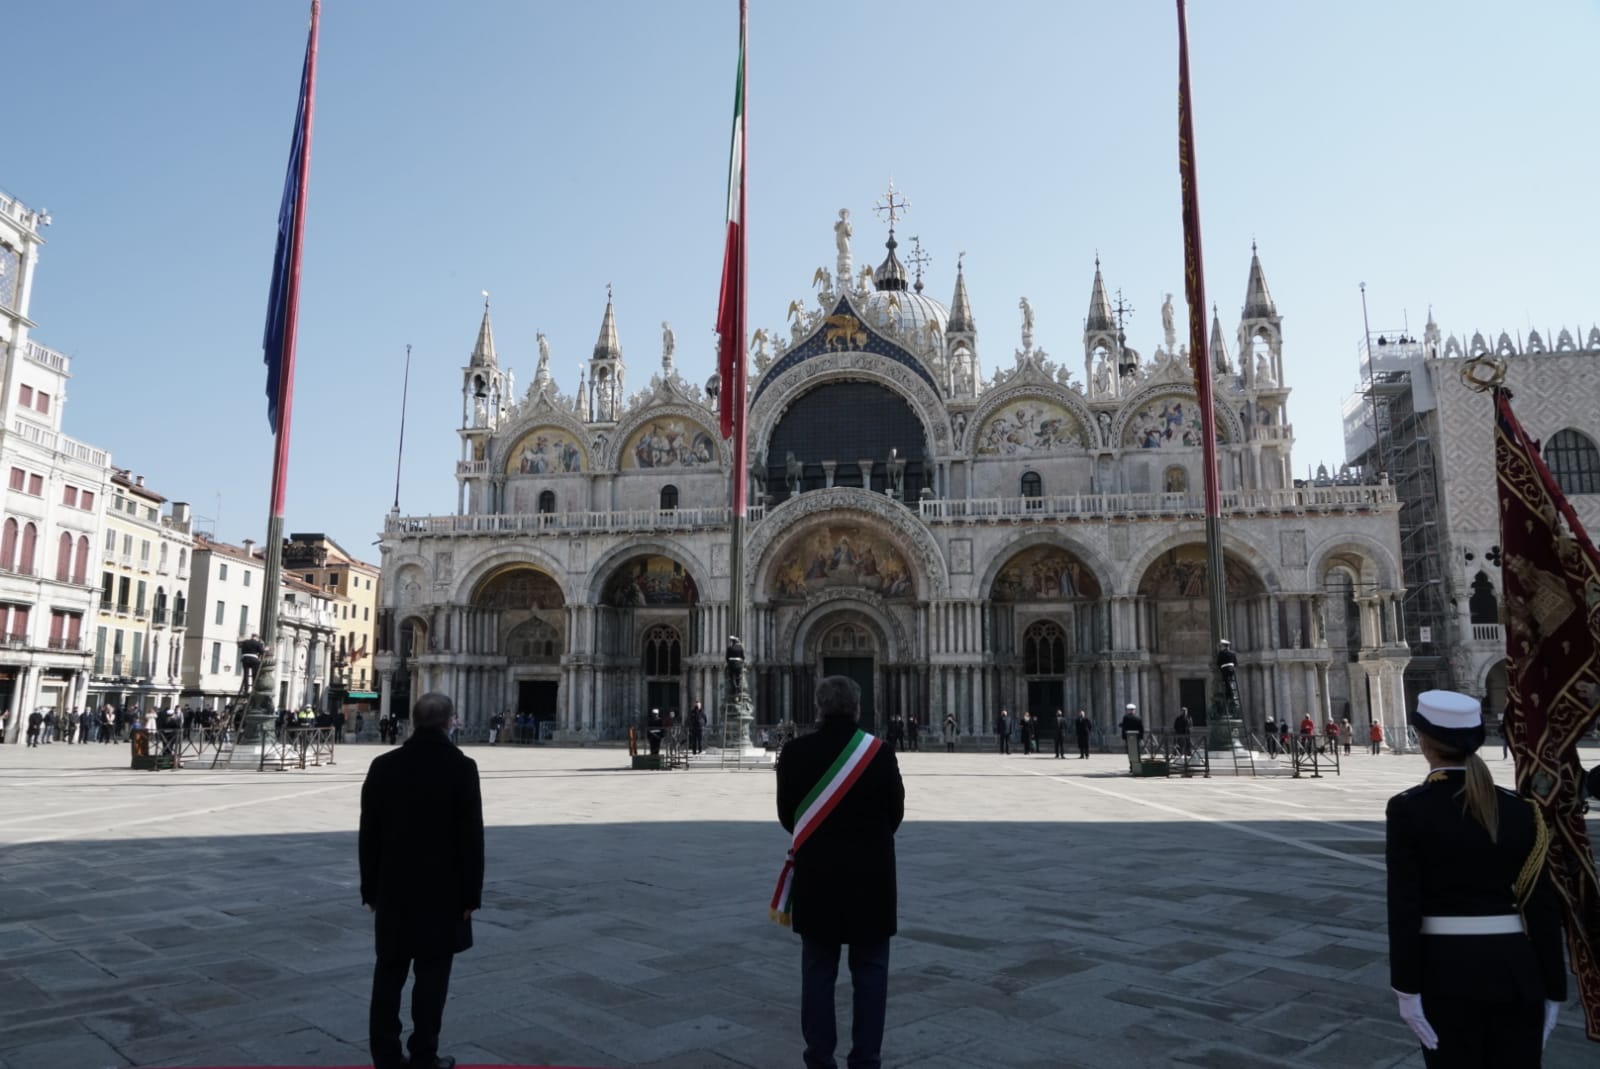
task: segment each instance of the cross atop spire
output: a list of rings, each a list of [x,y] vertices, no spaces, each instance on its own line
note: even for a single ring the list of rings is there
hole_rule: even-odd
[[[922,249],[918,236],[912,235],[911,240],[913,251],[908,255],[907,260],[911,265],[915,273],[914,290],[919,293],[923,290],[922,276],[924,267],[932,262],[932,257]]]
[[[910,206],[909,202],[895,188],[891,177],[888,183],[887,191],[883,198],[874,207],[874,211],[879,214],[880,218],[887,218],[891,235],[898,219]]]

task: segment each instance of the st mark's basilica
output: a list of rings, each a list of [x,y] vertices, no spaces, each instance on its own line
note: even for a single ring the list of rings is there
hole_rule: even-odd
[[[948,307],[931,297],[898,256],[892,216],[881,264],[855,264],[848,211],[833,224],[834,269],[814,272],[815,304],[791,303],[787,338],[758,331],[750,341],[747,646],[757,722],[810,721],[813,685],[827,673],[861,682],[866,726],[898,713],[936,727],[952,712],[965,736],[989,734],[997,710],[1085,710],[1107,731],[1131,701],[1151,724],[1168,724],[1181,706],[1203,710],[1211,677],[1197,402],[1186,349],[1178,347],[1170,296],[1162,312],[1164,340],[1146,357],[1121,334],[1098,263],[1089,288],[1081,367],[1034,346],[1032,306],[1020,301],[1021,346],[982,345],[959,263]],[[717,717],[729,594],[729,445],[717,434],[717,383],[689,384],[675,371],[668,325],[647,386],[633,393],[609,296],[591,358],[574,393],[557,388],[542,334],[536,374],[522,393],[496,352],[487,304],[463,379],[456,515],[387,517],[382,544],[383,598],[377,665],[386,709],[435,688],[453,696],[470,729],[498,712],[533,714],[550,739],[617,739],[651,706],[682,712],[697,700]],[[1285,716],[1400,722],[1404,698],[1396,497],[1391,486],[1294,480],[1282,323],[1254,251],[1232,345],[1214,316],[1210,344],[1221,472],[1227,608],[1247,725]]]

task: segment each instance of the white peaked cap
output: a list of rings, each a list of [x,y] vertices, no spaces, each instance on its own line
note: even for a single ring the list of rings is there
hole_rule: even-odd
[[[1481,704],[1479,700],[1468,695],[1446,690],[1432,690],[1421,693],[1417,700],[1416,715],[1435,727],[1454,730],[1469,730],[1479,727],[1482,723]]]
[[[1124,707],[1129,710],[1136,710],[1137,708],[1136,704],[1132,703],[1129,703]]]

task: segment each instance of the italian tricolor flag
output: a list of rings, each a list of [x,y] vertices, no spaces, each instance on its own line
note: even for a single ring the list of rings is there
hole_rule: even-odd
[[[745,63],[747,16],[747,0],[740,0],[740,39],[729,169],[725,255],[718,313],[720,396],[720,429],[723,437],[742,440],[745,388],[744,336],[745,332],[746,274],[744,221],[745,195]],[[744,480],[737,475],[733,481],[737,487]]]

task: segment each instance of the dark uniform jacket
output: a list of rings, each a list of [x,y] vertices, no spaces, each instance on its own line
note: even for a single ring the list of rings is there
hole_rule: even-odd
[[[904,790],[894,753],[886,745],[880,748],[867,769],[799,849],[795,862],[792,913],[793,930],[804,936],[828,943],[873,943],[897,933],[897,898],[894,836],[904,813]],[[816,732],[793,739],[781,749],[777,767],[777,813],[784,828],[792,832],[799,806],[844,749],[858,728],[854,720],[828,717]]]
[[[1547,874],[1539,877],[1523,914],[1527,934],[1451,936],[1420,934],[1423,916],[1486,916],[1518,913],[1513,887],[1535,842],[1537,815],[1531,802],[1500,788],[1498,842],[1492,842],[1477,821],[1463,809],[1465,772],[1439,769],[1422,784],[1391,798],[1387,807],[1388,920],[1392,985],[1397,991],[1486,1002],[1532,1002],[1566,999],[1566,984],[1559,905]]]
[[[362,790],[359,844],[361,899],[375,908],[377,953],[380,958],[441,956],[464,951],[472,945],[472,928],[462,913],[480,908],[484,869],[484,826],[477,764],[458,749],[442,730],[417,730],[403,745],[378,757],[371,764]]]

